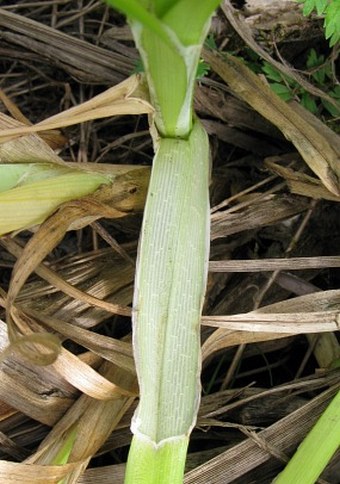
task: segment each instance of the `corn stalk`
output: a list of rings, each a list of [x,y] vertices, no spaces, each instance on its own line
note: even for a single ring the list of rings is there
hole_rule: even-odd
[[[187,449],[190,433],[195,423],[200,397],[200,319],[206,283],[209,243],[209,147],[207,133],[193,114],[192,104],[195,79],[201,48],[210,24],[210,17],[220,1],[214,0],[200,2],[199,9],[196,0],[108,0],[109,4],[117,8],[127,15],[144,67],[152,105],[155,110],[154,123],[151,127],[154,143],[155,154],[140,239],[136,272],[133,312],[133,347],[140,389],[140,401],[132,422],[133,438],[127,464],[126,483],[182,483]]]

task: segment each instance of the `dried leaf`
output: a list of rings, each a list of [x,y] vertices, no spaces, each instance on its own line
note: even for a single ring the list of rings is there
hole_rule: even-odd
[[[327,189],[336,195],[340,196],[340,172],[339,155],[323,134],[317,131],[314,127],[302,114],[302,108],[295,110],[272,92],[268,86],[241,61],[230,55],[222,55],[205,50],[204,58],[211,66],[234,91],[235,93],[281,130],[286,137],[293,143],[307,164],[319,177]]]
[[[126,316],[131,316],[131,309],[127,307],[123,307],[117,304],[112,304],[80,290],[63,279],[55,272],[43,264],[39,264],[35,269],[35,271],[38,275],[63,292],[71,297],[90,305],[100,308],[115,314],[122,314]],[[11,239],[2,238],[0,242],[7,250],[18,258],[21,257],[24,249],[19,246]]]
[[[89,366],[84,363],[74,355],[66,350],[62,349],[56,361],[52,364],[54,369],[76,388],[93,398],[101,400],[114,399],[119,398],[122,396],[132,397],[136,396],[136,391],[126,390],[110,382]]]
[[[286,180],[290,190],[293,193],[316,199],[322,199],[340,202],[340,197],[330,192],[319,180],[308,175],[302,172],[295,171],[290,168],[281,166],[270,159],[265,159],[265,164],[269,169],[278,174]]]
[[[1,481],[7,484],[16,484],[20,483],[31,484],[57,484],[73,470],[75,469],[76,464],[72,463],[70,464],[45,466],[11,462],[7,461],[0,461],[0,481]]]
[[[26,128],[26,125],[0,112],[0,163],[54,163],[59,165],[66,166],[66,164],[48,145],[41,137],[35,134],[31,134],[24,136],[12,138],[1,140],[1,132],[14,130],[19,131]]]
[[[235,345],[280,338],[296,334],[332,332],[339,330],[340,322],[340,290],[332,290],[307,295],[269,305],[248,313],[225,316],[202,316],[202,324],[220,328],[213,333],[209,337],[205,342],[202,349],[204,359],[208,358],[213,353],[227,347]],[[237,335],[238,331],[245,334]]]
[[[290,451],[294,449],[298,443],[302,440],[334,395],[338,390],[338,384],[332,387],[303,406],[256,435],[261,439],[261,446],[258,439],[249,438],[239,444],[232,447],[209,461],[189,472],[185,475],[184,484],[190,484],[227,484],[232,482],[266,461],[271,458],[271,448],[277,449],[277,453]]]
[[[257,272],[283,270],[290,271],[308,269],[314,269],[332,267],[340,267],[340,256],[323,256],[319,257],[303,257],[281,258],[274,258],[242,260],[231,260],[209,261],[209,272]]]
[[[284,220],[304,211],[309,207],[308,200],[296,196],[283,194],[273,195],[262,194],[251,199],[246,205],[241,203],[226,210],[221,210],[212,214],[211,219],[211,240],[234,234],[242,231],[255,229]]]
[[[154,110],[147,100],[133,95],[138,87],[139,79],[137,75],[130,77],[121,83],[109,89],[87,101],[77,106],[73,107],[32,126],[26,126],[21,124],[21,126],[4,129],[0,130],[0,142],[4,143],[16,137],[48,130],[69,126],[91,120],[119,115],[135,114],[151,114]],[[138,94],[141,94],[141,89]]]
[[[26,116],[22,113],[18,107],[6,94],[1,88],[0,91],[0,99],[11,115],[14,118],[18,121],[26,125],[30,125],[32,124]],[[59,131],[55,130],[49,130],[51,131],[41,132],[40,137],[54,150],[63,148],[66,144],[67,140],[65,136]]]

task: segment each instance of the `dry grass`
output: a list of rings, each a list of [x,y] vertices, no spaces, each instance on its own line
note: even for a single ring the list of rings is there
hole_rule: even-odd
[[[92,483],[121,482],[130,438],[129,424],[138,393],[130,339],[130,312],[136,248],[146,187],[148,182],[151,147],[145,116],[139,115],[151,111],[143,92],[135,90],[134,77],[116,91],[109,88],[131,75],[136,56],[129,32],[120,17],[107,9],[101,2],[60,0],[29,2],[3,2],[0,14],[2,71],[0,77],[3,105],[17,120],[1,126],[0,162],[15,162],[37,149],[36,158],[58,163],[75,162],[89,170],[87,163],[118,164],[123,171],[113,193],[102,193],[81,203],[64,206],[33,233],[27,231],[0,237],[0,350],[8,348],[6,317],[19,334],[30,337],[29,358],[40,350],[43,362],[58,351],[58,359],[47,366],[39,366],[16,351],[15,344],[0,366],[0,481],[26,484],[64,482]],[[236,77],[232,59],[228,64],[206,52],[212,67],[211,75],[198,84],[195,106],[211,137],[213,160],[211,191],[212,209],[211,264],[202,325],[203,361],[202,384],[204,392],[197,426],[193,433],[187,464],[186,483],[270,483],[340,386],[340,372],[334,367],[340,356],[338,337],[340,304],[338,247],[340,242],[339,203],[339,137],[305,111],[273,101],[247,71],[239,70]],[[76,428],[76,440],[67,465],[63,467],[53,465],[67,434]],[[225,19],[232,11],[228,1],[214,24],[220,45],[227,34],[235,42]],[[339,472],[339,455],[335,457],[322,477],[324,482],[336,483]],[[35,334],[56,334],[63,345],[46,352],[45,340],[34,339]],[[24,123],[27,137],[15,138]],[[77,222],[78,231],[68,231],[71,222]],[[290,49],[301,55],[293,41]],[[295,143],[287,142],[281,131]],[[59,116],[55,113],[74,108]]]

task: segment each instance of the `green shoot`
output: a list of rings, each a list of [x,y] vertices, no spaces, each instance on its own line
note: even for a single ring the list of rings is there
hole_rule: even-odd
[[[324,17],[325,38],[329,40],[331,48],[340,40],[340,0],[297,0],[298,2],[303,4],[303,14],[308,17],[315,9],[317,14],[317,15]]]
[[[298,449],[282,473],[275,479],[275,484],[314,484],[340,445],[340,391],[334,398],[307,436],[300,445]]]
[[[192,97],[201,47],[208,30],[210,16],[219,4],[219,0],[205,0],[197,10],[196,0],[166,1],[162,0],[154,1],[122,1],[108,0],[109,4],[123,12],[128,18],[144,66],[152,103],[156,110],[155,123],[158,130],[162,136],[187,138],[192,128]]]

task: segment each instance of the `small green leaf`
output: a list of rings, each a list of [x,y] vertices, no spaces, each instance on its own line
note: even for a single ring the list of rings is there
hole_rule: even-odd
[[[313,70],[312,77],[318,84],[324,84],[325,80],[329,67],[329,63],[325,64],[325,59],[324,55],[318,55],[315,49],[311,48],[309,52],[307,58],[306,65],[308,69]],[[315,68],[319,67],[319,69]]]
[[[210,69],[210,67],[208,63],[204,62],[203,58],[202,60],[201,58],[197,66],[196,77],[196,79],[200,79],[207,75],[209,73]]]
[[[333,82],[334,78],[334,74],[333,72],[331,63],[328,61],[325,65],[324,67],[325,71],[326,77]]]
[[[326,77],[326,70],[325,68],[321,68],[317,70],[312,74],[312,77],[318,84],[323,85],[325,81]]]
[[[323,64],[325,59],[323,55],[318,56],[315,49],[313,48],[309,51],[306,63],[306,66],[310,69],[319,66]]]
[[[314,48],[311,48],[309,52],[307,58],[306,65],[309,69],[314,67],[319,64],[317,64],[317,60],[318,58],[316,52]]]
[[[318,15],[320,16],[325,13],[326,10],[328,6],[328,0],[316,0],[316,10]]]
[[[334,97],[336,99],[340,99],[340,85],[336,85],[332,91],[328,93],[330,94],[330,96]]]
[[[330,47],[334,46],[340,39],[340,0],[333,0],[328,6],[326,13],[326,16],[324,22],[325,31],[325,35],[326,39],[330,39]]]
[[[282,82],[283,79],[281,73],[276,69],[269,63],[264,61],[262,69],[263,72],[269,80],[272,80],[276,82]]]
[[[314,99],[309,93],[305,92],[304,92],[301,97],[301,105],[305,107],[308,110],[313,113],[316,113],[317,111],[317,105]]]
[[[324,107],[332,117],[336,118],[340,116],[340,107],[339,109],[329,102],[327,100],[321,99],[322,104]]]
[[[322,15],[325,11],[327,7],[328,4],[328,0],[298,0],[299,3],[303,3],[303,13],[306,17],[307,16],[311,14],[313,10],[316,10],[318,15]]]
[[[299,3],[303,3],[303,11],[302,9],[303,15],[308,16],[314,10],[315,6],[315,1],[313,0],[299,0]]]
[[[214,35],[212,33],[207,36],[207,37],[204,44],[205,46],[206,47],[212,50],[217,50],[217,46]]]
[[[275,83],[271,83],[273,84],[270,84],[271,89],[282,99],[285,101],[291,100],[293,97],[292,93],[290,88],[283,84]]]

